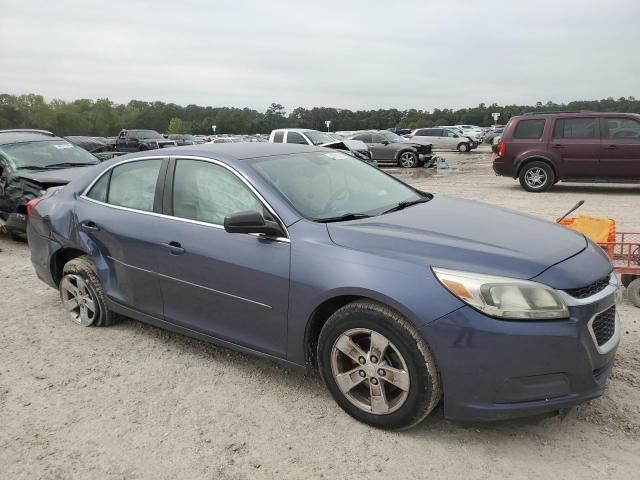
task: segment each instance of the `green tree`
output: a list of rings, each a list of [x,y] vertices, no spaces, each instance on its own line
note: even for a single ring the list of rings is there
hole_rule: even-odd
[[[185,123],[182,119],[177,117],[174,117],[170,119],[168,127],[167,132],[171,134],[179,134],[186,133],[186,128]]]

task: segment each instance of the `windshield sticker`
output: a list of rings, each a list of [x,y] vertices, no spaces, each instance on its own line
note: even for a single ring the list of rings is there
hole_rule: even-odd
[[[73,145],[71,144],[57,144],[53,146],[58,149],[62,149],[73,148]]]
[[[345,154],[337,152],[335,153],[331,152],[333,153],[325,153],[324,155],[331,158],[338,160],[342,159],[346,159],[350,157],[349,156]]]

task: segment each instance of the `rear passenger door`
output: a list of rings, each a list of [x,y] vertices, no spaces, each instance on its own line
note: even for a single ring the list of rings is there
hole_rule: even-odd
[[[573,117],[569,118],[557,118],[554,124],[551,141],[549,146],[559,160],[561,175],[564,178],[598,177],[599,173],[600,150],[601,146],[599,121],[598,117]]]
[[[602,134],[602,147],[599,168],[599,176],[605,178],[617,178],[640,179],[640,121],[632,118],[620,116],[622,117],[609,117],[601,118],[600,122]]]

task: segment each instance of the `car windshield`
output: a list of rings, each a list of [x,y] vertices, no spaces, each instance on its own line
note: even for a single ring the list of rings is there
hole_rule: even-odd
[[[139,139],[160,139],[165,138],[157,132],[152,130],[136,130],[131,132],[132,136]]]
[[[382,134],[385,138],[387,140],[391,143],[403,143],[407,142],[407,139],[392,132],[386,132]]]
[[[47,141],[29,142],[4,145],[0,146],[0,154],[7,158],[14,168],[18,169],[39,168],[51,168],[78,165],[96,164],[100,161],[87,151],[68,142],[63,140]]]
[[[326,133],[315,131],[307,131],[303,133],[309,138],[313,145],[320,145],[333,142],[336,140]]]
[[[398,180],[363,162],[341,152],[311,152],[280,156],[273,156],[252,160],[251,167],[266,180],[305,218],[316,221],[323,221],[345,217],[370,216],[379,215],[395,207],[400,203],[422,201],[431,197],[420,193]]]

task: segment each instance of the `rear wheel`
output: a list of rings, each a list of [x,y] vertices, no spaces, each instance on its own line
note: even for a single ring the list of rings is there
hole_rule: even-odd
[[[405,151],[400,154],[398,161],[399,165],[404,168],[414,168],[418,166],[418,156],[413,152],[409,151]]]
[[[640,308],[640,277],[639,277],[629,283],[627,287],[627,296],[633,305]]]
[[[342,308],[332,315],[322,329],[318,343],[318,361],[321,375],[327,387],[340,407],[356,419],[375,427],[387,429],[403,429],[412,427],[424,419],[437,404],[440,398],[440,379],[433,355],[419,332],[405,319],[395,311],[383,305],[369,301],[356,301]]]
[[[63,276],[59,285],[60,296],[69,319],[82,326],[108,326],[116,322],[120,318],[109,310],[101,284],[96,274],[94,266],[88,256],[80,256],[66,263],[63,269]]]
[[[548,191],[555,182],[555,175],[553,170],[549,164],[539,161],[534,161],[525,165],[520,172],[519,179],[521,186],[526,190],[530,192],[543,192]]]
[[[469,144],[465,143],[461,143],[457,145],[457,150],[462,153],[468,152],[470,149]]]

